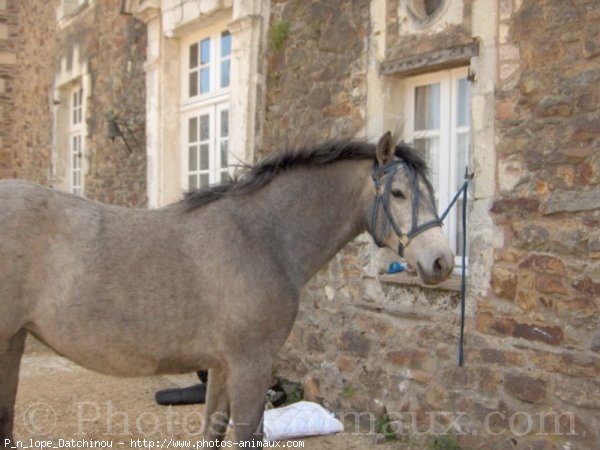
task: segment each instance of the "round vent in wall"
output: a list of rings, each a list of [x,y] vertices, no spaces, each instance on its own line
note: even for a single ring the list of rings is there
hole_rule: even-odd
[[[449,0],[405,0],[406,6],[409,14],[414,21],[420,25],[426,25],[438,17],[445,8],[444,7]]]

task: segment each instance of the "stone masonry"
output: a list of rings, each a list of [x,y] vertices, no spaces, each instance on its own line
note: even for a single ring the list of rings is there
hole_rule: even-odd
[[[74,48],[78,49],[79,61],[87,62],[91,78],[90,90],[87,94],[85,151],[86,157],[85,196],[109,203],[143,207],[146,203],[145,139],[145,76],[143,68],[147,32],[143,23],[131,17],[120,14],[120,0],[90,0],[58,21],[57,10],[62,1],[8,0],[6,10],[0,12],[0,55],[12,55],[13,61],[0,60],[0,89],[0,102],[4,102],[0,152],[0,178],[21,178],[52,186],[55,180],[50,179],[53,142],[58,142],[52,133],[64,133],[60,126],[54,131],[53,109],[60,106],[53,89],[56,77],[61,69],[61,61],[65,59],[67,72],[73,66]],[[109,112],[128,122],[134,136],[123,130],[133,150],[128,150],[120,138],[112,142],[107,139],[107,122],[106,117]],[[2,23],[7,24],[9,40],[2,40]],[[68,151],[64,148],[55,148],[56,153]]]
[[[271,40],[268,59],[269,68],[267,94],[266,121],[264,143],[266,149],[276,146],[287,145],[297,146],[308,143],[309,139],[316,142],[337,137],[351,137],[361,130],[365,123],[366,83],[366,58],[369,9],[369,2],[365,0],[336,2],[335,6],[326,2],[273,1],[271,15]],[[285,39],[279,48],[273,43],[275,34],[283,34]]]
[[[54,69],[54,61],[46,56],[55,53],[55,9],[51,2],[28,2],[17,0],[4,0],[0,5],[0,102],[2,106],[0,132],[0,178],[24,178],[43,184],[47,184],[49,169],[51,117],[49,108],[50,86]]]
[[[598,225],[600,221],[600,120],[597,83],[600,78],[600,9],[597,1],[582,0],[567,2],[549,0],[545,1],[501,1],[500,6],[496,123],[498,168],[497,197],[491,212],[503,235],[504,246],[496,249],[491,283],[494,294],[480,300],[475,328],[485,336],[494,335],[496,347],[519,358],[523,363],[501,370],[500,402],[510,410],[542,411],[551,409],[573,413],[577,436],[562,438],[580,448],[595,448],[599,446],[600,412],[600,324],[598,312],[600,305],[600,261],[598,257]]]
[[[80,60],[87,60],[92,77],[91,93],[88,99],[87,117],[88,131],[87,148],[89,169],[86,175],[86,196],[108,203],[130,206],[144,206],[146,201],[145,130],[144,122],[145,112],[145,75],[143,67],[146,44],[146,29],[143,23],[129,16],[120,15],[120,0],[104,0],[91,3],[89,12],[83,12],[60,33],[58,41],[59,53],[56,57],[69,56],[74,44],[78,44]],[[120,128],[132,149],[127,148],[121,138],[111,141],[107,139],[107,114],[113,114],[121,121],[126,121],[133,132],[133,137],[122,124]]]

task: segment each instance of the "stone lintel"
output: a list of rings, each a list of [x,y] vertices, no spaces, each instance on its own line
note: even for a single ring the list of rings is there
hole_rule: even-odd
[[[426,53],[382,62],[380,66],[380,75],[391,75],[403,77],[429,72],[457,67],[465,65],[469,63],[471,58],[479,54],[479,45],[476,41],[469,44],[452,48],[434,51]]]

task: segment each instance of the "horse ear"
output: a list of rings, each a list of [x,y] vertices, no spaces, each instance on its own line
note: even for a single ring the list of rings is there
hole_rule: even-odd
[[[377,159],[379,165],[383,165],[390,161],[394,158],[395,152],[395,147],[391,132],[387,131],[380,139],[377,145],[376,151],[376,155]]]

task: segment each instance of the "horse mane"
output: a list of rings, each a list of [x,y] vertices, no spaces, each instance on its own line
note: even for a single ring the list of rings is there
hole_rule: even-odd
[[[298,148],[289,148],[272,154],[254,164],[241,164],[242,171],[231,178],[219,184],[192,191],[186,193],[182,202],[187,210],[192,210],[210,203],[227,196],[236,195],[242,195],[256,191],[266,185],[279,174],[296,168],[322,166],[345,160],[356,160],[375,159],[376,145],[364,141],[354,140],[332,140],[316,146],[306,146]],[[427,164],[419,152],[414,148],[403,143],[396,145],[395,155],[402,160],[417,173],[427,177]]]

